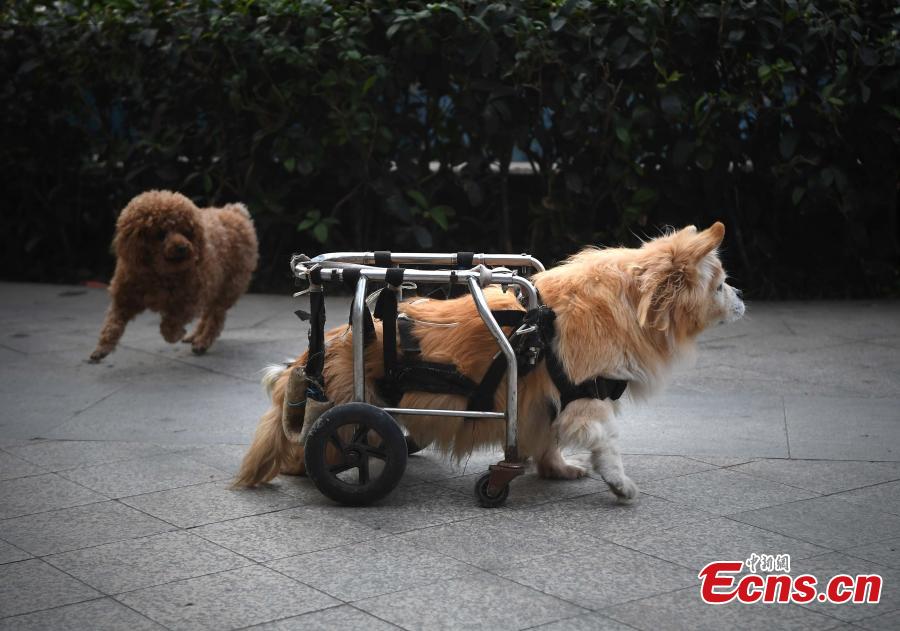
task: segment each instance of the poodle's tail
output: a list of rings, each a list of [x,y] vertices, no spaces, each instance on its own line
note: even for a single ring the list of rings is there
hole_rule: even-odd
[[[284,433],[282,425],[282,415],[283,403],[290,370],[284,366],[271,366],[265,369],[262,384],[271,398],[271,405],[259,421],[252,443],[233,482],[233,486],[249,488],[270,481],[281,472],[290,473],[302,473],[303,453],[302,446],[290,441]]]

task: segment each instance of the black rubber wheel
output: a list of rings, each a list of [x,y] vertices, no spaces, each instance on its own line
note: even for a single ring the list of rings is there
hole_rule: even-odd
[[[475,495],[480,505],[486,508],[493,508],[501,506],[505,503],[509,494],[509,485],[504,486],[497,495],[492,495],[488,493],[488,487],[491,473],[486,473],[477,480],[474,489]]]
[[[323,413],[311,428],[305,444],[305,459],[307,475],[324,495],[342,504],[359,506],[372,503],[387,495],[399,482],[405,470],[407,459],[407,445],[402,429],[388,413],[375,406],[359,402],[339,405]]]
[[[419,445],[410,435],[406,435],[407,454],[412,455],[417,453],[428,447],[431,443],[429,442],[423,445]]]

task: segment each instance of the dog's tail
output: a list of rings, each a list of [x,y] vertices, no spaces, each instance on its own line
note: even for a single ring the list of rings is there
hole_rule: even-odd
[[[285,392],[291,368],[283,366],[269,366],[265,369],[262,384],[271,398],[271,405],[259,421],[251,446],[245,455],[238,473],[233,482],[233,487],[252,487],[272,480],[287,466],[294,468],[300,467],[303,461],[303,451],[300,445],[290,441],[284,433],[282,425],[282,411]],[[306,357],[301,357],[300,361],[304,362]]]

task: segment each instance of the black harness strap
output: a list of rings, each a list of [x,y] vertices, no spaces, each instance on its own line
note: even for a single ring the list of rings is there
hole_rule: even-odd
[[[324,340],[325,308],[324,292],[321,286],[321,275],[319,269],[313,269],[309,276],[312,283],[320,286],[315,290],[310,292],[310,312],[309,316],[310,326],[308,335],[309,347],[305,369],[308,386],[308,396],[316,400],[324,400],[324,378],[323,373],[325,354]]]
[[[400,347],[404,355],[421,354],[421,349],[418,339],[413,333],[414,322],[406,317],[402,317],[397,319],[398,325],[399,339]]]
[[[381,389],[383,398],[395,406],[402,396],[402,390],[399,389],[396,377],[397,371],[397,318],[398,304],[395,289],[399,288],[403,281],[404,272],[403,268],[391,268],[386,271],[385,278],[387,286],[382,289],[376,303],[374,315],[382,321],[383,333],[382,345],[383,349],[384,376],[382,380]]]

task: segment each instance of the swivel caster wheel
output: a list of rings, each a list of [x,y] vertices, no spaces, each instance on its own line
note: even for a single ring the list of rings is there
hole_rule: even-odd
[[[502,506],[506,502],[509,492],[509,485],[507,484],[495,494],[491,494],[488,489],[491,473],[489,472],[481,476],[476,483],[474,489],[475,496],[482,507],[489,508],[494,508]]]
[[[305,460],[307,475],[324,495],[342,504],[359,506],[370,504],[382,498],[395,488],[404,473],[407,461],[407,444],[402,429],[390,415],[380,408],[364,403],[354,402],[333,407],[321,415],[310,430],[305,446]]]

